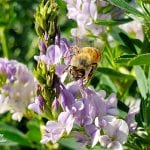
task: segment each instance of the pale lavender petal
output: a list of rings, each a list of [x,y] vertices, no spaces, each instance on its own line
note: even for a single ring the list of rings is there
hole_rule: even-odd
[[[48,132],[51,132],[53,129],[58,128],[62,126],[62,124],[54,121],[49,121],[46,123],[46,127],[45,127]]]
[[[54,111],[58,111],[59,107],[59,103],[57,99],[55,98],[52,104],[52,107]]]
[[[107,121],[104,119],[99,119],[97,116],[95,119],[95,123],[96,127],[103,128],[107,125]]]
[[[95,131],[95,132],[92,136],[92,146],[90,147],[94,147],[99,141],[100,134],[100,130],[99,130]]]
[[[93,120],[94,119],[89,116],[84,116],[84,120],[83,124],[86,126],[92,124]]]
[[[46,128],[47,131],[44,135],[42,141],[41,139],[41,143],[45,143],[49,141],[51,141],[53,144],[57,142],[62,136],[65,130],[64,126],[59,122],[52,121],[48,121],[45,128]]]
[[[129,132],[129,129],[127,124],[124,120],[118,119],[118,123],[117,123],[118,125],[120,121],[119,131],[118,129],[117,136],[117,140],[122,144],[124,144],[127,140]]]
[[[63,135],[64,131],[65,131],[63,127],[60,127],[58,128],[53,131],[52,138],[51,140],[53,144],[57,142],[58,142],[58,141]]]
[[[82,5],[82,13],[89,15],[90,9],[90,3],[88,2],[84,2]]]
[[[61,48],[63,55],[66,51],[70,51],[70,47],[67,40],[64,38],[63,37],[60,41],[60,50]]]
[[[98,96],[102,99],[106,97],[106,92],[103,90],[99,90],[101,91],[97,92]]]
[[[83,144],[81,146],[83,147],[85,145],[90,144],[90,140],[89,137],[81,132],[75,131],[73,131],[73,136],[77,141],[78,142]]]
[[[115,95],[114,93],[110,95],[107,99],[108,102],[107,103],[108,106],[106,107],[110,107],[108,108],[113,107],[117,107],[117,102],[116,93]]]
[[[63,112],[59,115],[58,120],[62,125],[63,123],[63,125],[65,128],[68,135],[71,131],[73,127],[74,119],[74,118],[70,112]]]
[[[129,110],[128,114],[125,119],[129,127],[129,130],[131,133],[134,132],[137,126],[137,124],[135,120],[135,115],[139,113],[140,109],[140,102],[142,101],[138,100],[137,100],[134,106],[132,106]]]
[[[40,60],[42,62],[46,64],[49,64],[50,63],[50,59],[45,55],[42,55],[38,57],[38,62]]]
[[[108,122],[107,126],[105,127],[105,131],[107,135],[116,139],[116,141],[118,141],[122,144],[126,142],[128,135],[129,131],[127,123],[123,120],[119,119],[115,119],[111,122]]]
[[[107,121],[107,122],[111,122],[117,119],[115,118],[117,117],[110,115],[105,115],[107,116],[103,116],[103,119]]]
[[[59,99],[61,105],[64,110],[68,109],[71,110],[72,106],[75,102],[75,100],[73,96],[68,90],[64,89],[63,89],[60,94]]]
[[[87,134],[91,136],[91,141],[92,139],[91,144],[92,142],[92,147],[93,147],[98,143],[100,135],[100,131],[95,125],[91,124],[91,125],[85,127],[85,129],[87,133]]]
[[[71,82],[67,84],[66,87],[69,92],[71,92],[71,93],[74,97],[75,98],[76,98],[80,91],[80,88],[77,82]]]
[[[119,113],[118,109],[114,108],[109,109],[107,110],[107,114],[110,115],[117,116]]]
[[[62,56],[62,52],[60,48],[56,45],[50,45],[52,46],[48,47],[46,56],[47,55],[49,58],[51,63],[54,64],[60,63]]]
[[[96,21],[98,13],[97,15],[97,8],[95,2],[91,2],[90,7],[90,14],[94,21],[95,20]]]
[[[28,105],[28,109],[30,109],[39,114],[41,113],[41,111],[39,107],[39,103],[38,105],[37,100],[34,101],[36,102]]]
[[[107,135],[103,135],[99,137],[99,141],[101,145],[101,146],[106,147],[110,142],[111,144],[111,140],[109,136]]]
[[[69,19],[73,19],[76,20],[76,18],[79,13],[79,12],[76,8],[70,7],[69,11],[68,9],[68,14],[67,15]]]
[[[45,144],[51,140],[51,135],[47,133],[46,132],[43,136],[42,141],[41,139],[40,143]]]
[[[120,113],[119,112],[117,108],[117,102],[116,93],[115,95],[114,93],[110,95],[107,99],[107,114],[116,116]]]
[[[84,15],[85,14],[81,14],[77,16],[77,22],[79,27],[82,26],[86,25],[90,25],[92,22],[92,21],[89,17]]]
[[[59,64],[56,66],[56,70],[55,73],[59,76],[60,76],[64,73],[66,66],[61,64]]]
[[[73,112],[77,112],[83,110],[84,106],[83,102],[81,101],[76,101],[72,106],[72,108]]]
[[[68,135],[71,131],[73,127],[74,121],[75,120],[73,116],[74,115],[69,115],[69,118],[67,119],[66,126],[66,131]]]
[[[115,141],[113,142],[109,144],[108,144],[107,148],[111,149],[112,150],[123,150],[122,145],[117,141]]]
[[[47,48],[44,42],[41,40],[40,43],[40,47],[39,45],[40,53],[43,54],[41,55],[46,54]]]
[[[82,1],[83,0],[77,0],[76,3],[76,8],[79,9],[81,7]]]
[[[42,97],[40,96],[38,96],[35,100],[35,102],[31,104],[28,105],[28,109],[30,109],[39,114],[41,114],[44,106]]]
[[[67,120],[70,114],[69,110],[68,112],[61,112],[58,117],[58,122],[59,122],[64,125],[66,125]]]

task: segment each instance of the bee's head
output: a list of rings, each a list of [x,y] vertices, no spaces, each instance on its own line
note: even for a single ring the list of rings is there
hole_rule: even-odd
[[[85,75],[85,69],[78,68],[75,66],[70,66],[69,71],[70,74],[74,80],[77,80],[83,78]]]

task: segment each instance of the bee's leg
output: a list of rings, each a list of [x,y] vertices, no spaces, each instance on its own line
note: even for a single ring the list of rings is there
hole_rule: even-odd
[[[91,66],[91,69],[87,77],[86,78],[86,79],[88,82],[91,78],[95,69],[96,69],[97,65],[97,63],[93,63]]]
[[[63,74],[67,71],[68,71],[71,66],[72,65],[68,65],[64,70],[62,73]]]
[[[90,77],[94,74],[93,73],[97,66],[97,63],[93,63],[91,66],[91,68],[90,72],[88,76]]]

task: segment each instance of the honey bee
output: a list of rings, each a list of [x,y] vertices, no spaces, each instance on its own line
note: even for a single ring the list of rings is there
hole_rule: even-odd
[[[93,47],[84,47],[80,49],[76,46],[75,46],[73,47],[72,48],[74,52],[75,50],[75,54],[72,56],[71,61],[71,62],[68,68],[69,72],[69,73],[75,81],[76,80],[82,79],[86,82],[90,79],[93,73],[93,72],[97,66],[97,63],[100,61],[101,57],[101,53],[98,51],[99,50]]]

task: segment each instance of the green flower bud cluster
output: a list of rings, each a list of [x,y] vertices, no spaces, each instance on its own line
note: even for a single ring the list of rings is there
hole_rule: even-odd
[[[5,74],[1,73],[0,74],[0,87],[2,87],[6,82],[7,76]]]
[[[38,9],[36,10],[35,19],[35,28],[38,35],[40,39],[44,44],[45,42],[46,47],[48,47],[53,44],[55,43],[55,38],[57,30],[57,20],[58,6],[55,0],[43,0],[40,5]],[[55,82],[59,82],[55,73],[55,66],[53,65],[48,65],[41,61],[38,61],[37,67],[34,72],[35,76],[39,83],[39,85],[37,91],[37,95],[39,95],[42,97],[43,101],[43,107],[45,116],[51,119],[53,118],[54,119],[56,115],[53,114],[52,104],[54,100],[57,96],[57,87],[55,87]]]
[[[43,63],[44,62],[39,62],[37,66],[37,69],[35,70],[34,71],[35,76],[38,81],[40,85],[37,91],[37,95],[41,95],[44,101],[44,112],[46,115],[46,116],[51,118],[53,117],[52,114],[51,110],[53,109],[51,109],[52,103],[53,101],[56,96],[56,88],[54,87],[55,67],[52,65],[49,66]]]
[[[57,3],[54,2],[54,0],[47,0],[46,2],[44,1],[43,0],[39,7],[36,11],[35,18],[35,25],[36,31],[40,38],[44,41],[45,41],[45,42],[47,46],[52,44],[54,43],[54,39],[56,32],[56,25],[57,17],[58,7]]]

